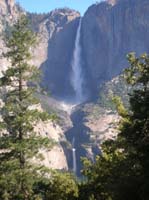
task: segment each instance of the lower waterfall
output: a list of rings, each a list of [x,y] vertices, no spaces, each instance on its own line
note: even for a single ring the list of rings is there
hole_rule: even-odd
[[[76,152],[75,143],[75,139],[73,136],[72,147],[72,152],[73,166],[73,171],[76,175],[77,169],[76,156]]]
[[[77,170],[76,159],[76,149],[74,148],[72,148],[72,152],[73,160],[73,171],[76,175]]]

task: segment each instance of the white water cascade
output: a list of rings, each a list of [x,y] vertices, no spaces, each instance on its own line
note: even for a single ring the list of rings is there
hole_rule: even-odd
[[[82,103],[84,99],[83,90],[83,80],[81,60],[81,47],[80,43],[81,27],[81,20],[80,18],[79,25],[77,31],[75,42],[75,45],[73,55],[72,64],[71,62],[72,69],[71,84],[74,90],[75,94],[75,103],[77,104]]]
[[[72,152],[73,166],[73,171],[76,175],[77,169],[76,156],[76,149],[74,145],[75,143],[75,139],[73,136],[72,145]]]

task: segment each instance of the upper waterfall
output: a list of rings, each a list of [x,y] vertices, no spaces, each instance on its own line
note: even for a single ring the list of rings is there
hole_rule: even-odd
[[[81,30],[81,20],[80,18],[79,25],[77,31],[75,42],[75,45],[73,53],[73,57],[71,65],[72,69],[71,82],[71,84],[74,90],[75,94],[75,100],[74,100],[76,104],[82,103],[84,101],[83,86],[83,82],[84,80],[82,72],[81,54],[82,49],[81,48],[80,42]]]

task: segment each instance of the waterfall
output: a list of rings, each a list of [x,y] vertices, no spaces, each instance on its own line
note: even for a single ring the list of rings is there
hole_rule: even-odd
[[[76,175],[77,169],[76,156],[76,152],[75,143],[75,139],[73,136],[72,145],[72,152],[73,166],[73,171]]]
[[[75,42],[75,45],[73,55],[72,64],[71,62],[72,69],[71,84],[74,90],[75,94],[75,103],[80,104],[78,103],[82,103],[84,99],[83,90],[83,80],[81,61],[81,47],[80,43],[81,27],[81,20],[80,18],[79,25],[77,31]]]
[[[73,171],[76,175],[77,170],[76,159],[76,149],[74,148],[72,148],[73,162]]]

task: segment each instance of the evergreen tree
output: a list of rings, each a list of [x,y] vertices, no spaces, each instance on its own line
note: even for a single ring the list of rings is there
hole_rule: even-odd
[[[37,194],[40,191],[42,195],[43,199],[44,200],[77,200],[78,198],[78,187],[77,182],[72,174],[64,172],[53,171],[51,175],[50,180],[49,180],[38,182],[36,189]]]
[[[4,73],[0,80],[1,96],[2,101],[0,114],[1,116],[0,125],[1,129],[0,138],[0,162],[1,160],[0,169],[0,200],[7,200],[11,199],[20,200],[29,200],[36,199],[33,192],[33,187],[37,181],[41,179],[47,171],[43,166],[39,165],[33,164],[33,160],[37,157],[41,157],[38,150],[46,148],[51,148],[51,143],[48,138],[44,138],[34,131],[34,127],[41,121],[50,119],[50,116],[46,113],[41,111],[37,108],[39,104],[34,94],[36,87],[35,81],[39,72],[35,67],[30,65],[29,61],[31,58],[31,51],[36,42],[36,36],[29,28],[28,20],[25,16],[21,16],[11,29],[11,31],[7,37],[6,35],[6,44],[8,51],[3,55],[10,61],[11,65]]]
[[[108,200],[149,200],[149,194],[148,190],[149,186],[149,128],[149,55],[145,54],[137,58],[133,52],[128,55],[128,60],[130,64],[129,68],[125,70],[124,76],[128,84],[133,87],[133,91],[130,95],[130,107],[127,111],[122,104],[119,98],[115,98],[117,109],[121,117],[119,128],[119,133],[116,140],[110,140],[105,142],[102,146],[103,154],[97,158],[95,164],[92,164],[89,160],[85,159],[84,162],[84,168],[83,172],[87,179],[85,183],[81,185],[80,189],[82,196],[79,196],[81,200],[85,199]]]

